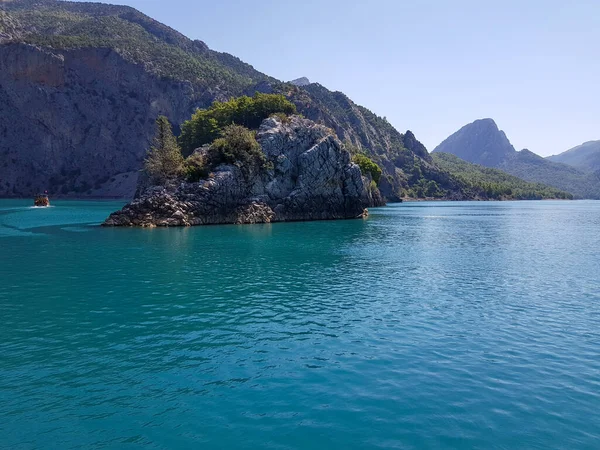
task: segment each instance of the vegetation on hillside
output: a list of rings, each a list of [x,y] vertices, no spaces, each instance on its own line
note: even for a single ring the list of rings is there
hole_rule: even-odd
[[[257,129],[265,118],[277,113],[292,114],[296,113],[296,107],[282,95],[256,93],[253,97],[243,96],[224,102],[214,102],[209,108],[197,110],[189,121],[184,122],[181,128],[181,133],[179,140],[184,155],[189,155],[195,149],[212,142],[221,135],[225,127],[234,124],[251,129]]]
[[[500,169],[520,178],[530,181],[537,181],[570,192],[577,198],[600,199],[600,173],[585,173],[571,166],[565,164],[553,162],[546,159],[527,150],[523,150],[516,153],[513,157],[506,160],[499,166]]]
[[[265,169],[269,167],[266,157],[256,139],[256,132],[240,125],[228,125],[221,131],[220,136],[208,146],[193,153],[185,159],[186,177],[188,181],[195,182],[205,178],[220,164],[232,164],[240,168],[244,174],[247,174]]]
[[[184,159],[180,148],[173,134],[171,125],[166,117],[160,116],[156,121],[156,134],[151,147],[144,162],[144,169],[153,184],[161,184],[182,178],[192,182],[196,182],[209,176],[210,172],[221,164],[230,164],[238,166],[245,174],[268,168],[266,157],[256,139],[256,132],[240,125],[228,125],[221,130],[218,137],[208,146]]]
[[[230,164],[238,166],[245,173],[250,173],[256,170],[261,170],[269,167],[266,157],[256,139],[256,132],[240,125],[230,124],[223,127],[219,132],[216,138],[206,147],[184,159],[182,152],[172,131],[171,125],[166,117],[160,116],[156,121],[156,133],[144,163],[144,169],[153,183],[161,184],[181,177],[194,182],[207,177],[211,171],[221,164]]]
[[[314,83],[301,88],[295,87],[289,92],[289,96],[298,104],[300,112],[310,119],[321,122],[335,130],[341,140],[350,142],[354,145],[368,151],[372,154],[382,155],[395,149],[400,150],[405,148],[402,135],[384,118],[379,117],[366,108],[357,105],[344,94],[340,92],[333,92],[318,83]]]
[[[545,158],[551,161],[566,164],[575,167],[584,172],[594,172],[600,170],[600,140],[589,141],[560,154]]]
[[[230,94],[239,95],[251,85],[270,78],[246,65],[249,69],[239,70],[244,64],[240,62],[233,68],[227,65],[237,58],[208,50],[204,44],[198,41],[192,41],[179,33],[131,8],[122,6],[57,1],[49,2],[39,1],[28,7],[26,2],[9,3],[3,6],[8,9],[5,13],[22,25],[20,40],[27,43],[61,49],[68,49],[89,47],[100,48],[111,48],[133,63],[142,64],[149,71],[159,76],[179,80],[187,80],[199,86],[217,88],[223,86]]]
[[[440,152],[432,153],[433,159],[437,165],[459,180],[465,189],[473,195],[485,199],[516,199],[520,200],[543,199],[573,199],[572,195],[561,190],[539,183],[530,183],[497,169],[489,168],[465,161],[452,154]]]
[[[5,12],[0,9],[0,38],[10,37],[18,33],[19,25],[15,19],[14,19]]]

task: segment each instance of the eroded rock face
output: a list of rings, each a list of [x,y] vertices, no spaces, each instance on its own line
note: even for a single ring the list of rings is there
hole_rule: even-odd
[[[130,63],[113,50],[89,48],[68,50],[52,50],[24,44],[10,43],[0,46],[0,197],[34,195],[37,191],[48,190],[52,195],[93,196],[132,196],[134,191],[114,189],[115,179],[123,174],[135,174],[140,168],[154,130],[157,115],[164,114],[175,123],[180,123],[189,118],[196,106],[205,106],[213,100],[210,94],[204,102],[202,94],[188,83],[159,79],[146,72],[143,67]]]
[[[283,221],[343,219],[363,217],[366,208],[379,202],[378,192],[371,193],[370,178],[362,176],[360,168],[351,161],[349,153],[343,149],[341,142],[326,128],[306,119],[293,116],[286,124],[276,118],[265,119],[257,135],[257,139],[273,168],[269,170],[252,170],[231,165],[221,165],[205,180],[195,183],[180,182],[164,186],[152,186],[146,189],[132,202],[113,214],[105,221],[104,226],[185,226],[211,224],[229,224],[263,223]]]

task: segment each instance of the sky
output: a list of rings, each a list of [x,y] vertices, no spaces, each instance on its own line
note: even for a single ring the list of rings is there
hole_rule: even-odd
[[[600,139],[600,0],[410,0],[375,0],[355,2],[340,0],[266,0],[254,1],[232,0],[113,0],[109,2],[132,6],[194,39],[201,39],[212,49],[233,54],[263,72],[285,82],[303,76],[332,90],[342,91],[357,103],[384,117],[401,132],[409,129],[431,150],[456,130],[479,118],[492,117],[518,150],[525,148],[544,156],[559,153],[587,141]]]

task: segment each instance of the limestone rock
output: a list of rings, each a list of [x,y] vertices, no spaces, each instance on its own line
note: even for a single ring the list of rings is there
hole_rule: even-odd
[[[296,86],[306,86],[312,83],[310,81],[307,77],[300,77],[289,82],[292,84]]]
[[[112,49],[88,48],[57,51],[19,43],[0,44],[0,153],[4,159],[0,167],[0,197],[15,195],[28,196],[47,189],[53,194],[111,196],[114,190],[112,178],[124,173],[134,173],[139,170],[153,134],[157,115],[165,114],[175,123],[180,123],[189,118],[197,104],[193,99],[194,92],[187,83],[155,78],[141,67],[130,63]],[[134,191],[128,191],[120,196],[131,197]]]
[[[379,192],[371,192],[371,180],[361,174],[360,168],[350,160],[350,156],[341,143],[328,129],[309,120],[295,116],[284,122],[277,118],[270,118],[263,121],[256,137],[273,169],[250,173],[234,165],[220,165],[207,179],[194,183],[174,182],[166,186],[151,186],[142,191],[137,198],[121,210],[110,215],[103,225],[110,226],[182,226],[231,223],[240,224],[286,221],[343,219],[363,217],[366,208],[380,201]]]

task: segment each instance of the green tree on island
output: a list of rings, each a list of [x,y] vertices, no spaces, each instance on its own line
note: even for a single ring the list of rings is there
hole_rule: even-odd
[[[173,134],[171,125],[168,119],[164,116],[159,116],[156,121],[156,133],[151,147],[145,160],[144,168],[146,172],[154,182],[163,183],[167,180],[177,178],[183,174],[184,166],[184,160],[176,139]]]
[[[185,156],[189,156],[196,149],[205,144],[209,144],[220,137],[225,127],[234,124],[242,126],[252,130],[258,129],[263,120],[274,114],[283,114],[288,115],[296,113],[296,106],[280,94],[265,94],[256,92],[252,97],[245,96],[234,98],[224,102],[215,101],[209,108],[197,110],[190,120],[184,122],[181,127],[181,134],[178,139]]]

